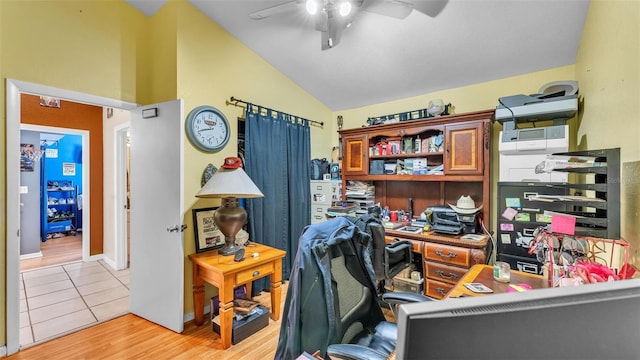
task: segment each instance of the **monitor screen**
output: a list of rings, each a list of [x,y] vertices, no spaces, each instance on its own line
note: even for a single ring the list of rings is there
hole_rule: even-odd
[[[522,292],[469,297],[403,305],[399,309],[398,318],[397,359],[640,359],[640,279],[627,280],[570,287],[540,289]]]

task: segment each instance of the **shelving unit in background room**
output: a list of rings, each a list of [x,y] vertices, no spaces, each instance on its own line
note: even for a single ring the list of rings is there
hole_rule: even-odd
[[[42,195],[43,209],[47,209],[42,212],[42,241],[52,238],[70,235],[75,235],[77,228],[77,218],[78,214],[77,199],[77,186],[74,186],[73,181],[69,180],[50,180],[42,185]]]

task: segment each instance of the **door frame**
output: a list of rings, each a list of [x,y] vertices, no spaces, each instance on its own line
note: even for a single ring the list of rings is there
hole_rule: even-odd
[[[127,201],[126,195],[127,175],[126,171],[127,167],[127,134],[132,123],[128,121],[115,127],[114,128],[114,140],[115,148],[114,169],[116,169],[114,185],[115,187],[115,204],[114,208],[115,230],[115,264],[116,270],[122,270],[128,268],[128,249],[127,245],[128,241],[127,217],[126,212],[121,210],[126,209]]]
[[[82,223],[80,227],[82,230],[82,260],[87,261],[91,260],[89,239],[90,229],[90,197],[85,195],[90,193],[90,182],[89,178],[90,170],[90,165],[89,153],[90,155],[89,131],[76,129],[54,127],[29,124],[20,124],[20,129],[31,131],[52,133],[78,135],[82,137],[82,162],[83,168],[82,177],[83,199],[83,212]]]
[[[91,105],[129,110],[137,107],[137,104],[122,101],[54,87],[7,78],[6,83],[6,170],[6,260],[7,273],[6,284],[6,311],[5,315],[7,354],[8,356],[20,350],[19,331],[20,292],[19,287],[20,237],[19,233],[20,227],[20,200],[19,191],[20,181],[19,164],[20,122],[21,116],[20,109],[22,93],[37,95],[48,96]]]

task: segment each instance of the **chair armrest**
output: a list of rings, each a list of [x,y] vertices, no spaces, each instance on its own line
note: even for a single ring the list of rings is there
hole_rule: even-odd
[[[387,292],[382,295],[382,300],[387,303],[395,305],[400,304],[429,301],[433,301],[434,299],[418,293],[402,292]]]
[[[327,353],[332,359],[347,360],[385,360],[387,356],[378,351],[368,347],[362,345],[352,344],[333,344],[328,346]]]

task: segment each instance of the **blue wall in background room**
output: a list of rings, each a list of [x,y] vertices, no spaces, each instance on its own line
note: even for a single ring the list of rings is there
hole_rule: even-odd
[[[50,149],[56,148],[58,153],[56,158],[49,158],[45,156],[45,178],[47,181],[68,180],[72,180],[73,184],[78,186],[78,194],[82,194],[82,135],[77,135],[67,134],[58,140],[58,144],[46,147]],[[75,168],[75,175],[71,176],[67,175],[63,175],[64,171],[63,170],[65,164],[74,164]]]

